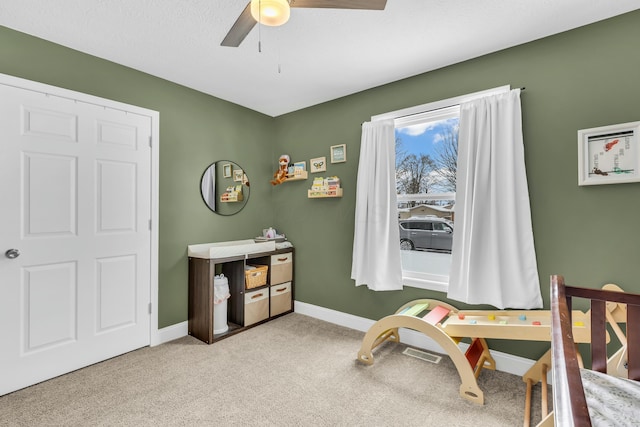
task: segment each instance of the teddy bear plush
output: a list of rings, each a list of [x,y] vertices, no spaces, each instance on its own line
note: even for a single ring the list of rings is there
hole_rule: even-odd
[[[290,158],[287,154],[282,154],[279,159],[279,166],[278,170],[274,173],[274,179],[270,181],[273,186],[280,184],[286,180],[287,176],[287,169],[290,162]]]

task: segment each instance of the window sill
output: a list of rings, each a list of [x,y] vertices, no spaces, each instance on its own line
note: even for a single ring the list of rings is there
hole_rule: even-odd
[[[401,251],[403,284],[410,287],[447,293],[448,289],[449,279],[449,274],[451,266],[451,254],[446,253],[423,251],[409,251],[405,250]]]
[[[403,285],[409,287],[435,291],[447,293],[448,289],[448,277],[442,276],[438,278],[420,278],[403,275]]]

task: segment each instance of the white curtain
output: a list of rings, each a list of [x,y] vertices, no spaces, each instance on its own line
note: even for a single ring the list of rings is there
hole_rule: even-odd
[[[521,115],[520,90],[516,89],[508,93],[481,98],[461,105],[455,217],[451,271],[448,293],[449,298],[471,304],[489,304],[499,308],[541,308],[542,304],[532,231],[528,190],[525,170]]]
[[[201,182],[201,189],[202,195],[206,203],[210,208],[211,210],[215,211],[216,205],[216,187],[215,183],[216,173],[216,169],[215,164],[212,164],[205,172]]]
[[[365,285],[372,290],[379,291],[402,290],[402,271],[400,255],[397,204],[395,181],[395,127],[392,119],[383,121],[367,122],[362,125],[362,134],[356,195],[355,224],[351,278],[355,281],[356,286]]]

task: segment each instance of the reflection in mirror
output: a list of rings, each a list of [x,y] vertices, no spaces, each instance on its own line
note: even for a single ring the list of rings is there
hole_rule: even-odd
[[[232,215],[238,213],[246,204],[248,200],[250,192],[249,180],[243,168],[232,161],[222,160],[211,164],[205,170],[201,179],[201,194],[206,205],[214,212],[221,215]]]

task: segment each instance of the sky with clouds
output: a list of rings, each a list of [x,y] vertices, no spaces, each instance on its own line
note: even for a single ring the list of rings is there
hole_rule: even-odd
[[[458,122],[458,118],[437,121],[417,124],[401,128],[396,128],[396,139],[401,139],[403,148],[409,153],[419,154],[421,153],[428,154],[434,157],[434,148],[442,139],[442,131],[453,123]]]

